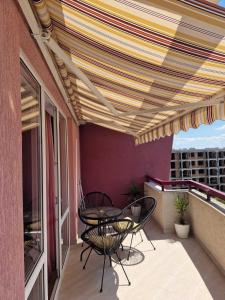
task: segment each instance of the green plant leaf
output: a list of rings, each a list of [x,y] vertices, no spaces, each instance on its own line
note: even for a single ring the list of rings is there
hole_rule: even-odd
[[[190,202],[186,199],[178,195],[176,199],[175,204],[177,211],[180,216],[180,223],[183,224],[185,223],[184,218],[184,214],[188,207],[189,203]]]

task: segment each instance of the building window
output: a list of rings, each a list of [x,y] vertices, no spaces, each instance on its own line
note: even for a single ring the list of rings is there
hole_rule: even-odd
[[[22,153],[23,187],[23,202],[24,224],[24,252],[25,274],[25,281],[27,281],[32,273],[43,251],[43,233],[42,210],[42,205],[41,156],[41,124],[40,101],[40,86],[23,63],[21,61],[21,103],[22,135]]]

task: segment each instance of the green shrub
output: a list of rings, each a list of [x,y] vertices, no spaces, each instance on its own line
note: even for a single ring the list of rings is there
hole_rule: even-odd
[[[133,202],[134,201],[137,199],[142,197],[144,193],[143,190],[144,189],[142,189],[136,185],[137,184],[132,183],[129,188],[128,192],[123,195],[125,195],[129,196],[131,201]]]

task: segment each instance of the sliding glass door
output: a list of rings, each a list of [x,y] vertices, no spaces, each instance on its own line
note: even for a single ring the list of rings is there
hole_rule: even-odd
[[[69,245],[69,216],[68,193],[69,192],[68,185],[68,166],[67,161],[68,161],[67,132],[67,124],[66,120],[60,112],[59,114],[59,137],[60,159],[60,183],[61,181],[60,190],[60,198],[61,206],[60,204],[61,212],[61,222],[60,226],[61,238],[61,265],[63,265],[65,260]]]
[[[45,287],[44,264],[45,258],[44,258],[46,249],[44,239],[45,235],[44,220],[44,215],[43,170],[43,159],[42,118],[41,108],[43,99],[41,99],[41,86],[24,63],[21,60],[21,83],[20,87],[21,97],[22,152],[23,203],[24,240],[24,258],[25,280],[25,298],[31,300],[35,300],[46,299],[45,294]]]
[[[68,251],[70,242],[69,235],[69,209],[68,148],[67,120],[45,88],[44,84],[39,81],[38,76],[34,76],[25,64],[21,60],[21,111],[22,133],[22,156],[23,190],[24,232],[24,255],[25,277],[25,299],[34,300],[42,300],[53,299],[57,288]]]
[[[22,159],[23,181],[23,198],[24,232],[24,254],[25,276],[25,282],[27,282],[31,275],[44,250],[43,229],[43,218],[42,207],[43,202],[42,187],[41,146],[41,120],[40,97],[40,86],[29,71],[24,64],[21,64],[21,102],[22,138]]]
[[[48,96],[45,93],[45,138],[46,172],[46,197],[47,237],[47,256],[48,290],[48,294],[49,298],[53,295],[57,286],[57,282],[60,275],[60,261],[59,257],[60,253],[59,246],[59,232],[58,228],[59,216],[58,202],[59,194],[59,188],[58,165],[58,145],[57,122],[57,111],[56,107],[52,103]]]

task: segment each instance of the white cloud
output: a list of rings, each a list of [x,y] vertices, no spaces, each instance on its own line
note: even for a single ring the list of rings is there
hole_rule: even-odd
[[[222,126],[217,128],[214,129],[217,130],[225,130],[225,125]]]
[[[174,136],[173,149],[194,148],[198,149],[211,148],[224,148],[225,146],[225,133],[215,136],[203,137],[180,137]]]

